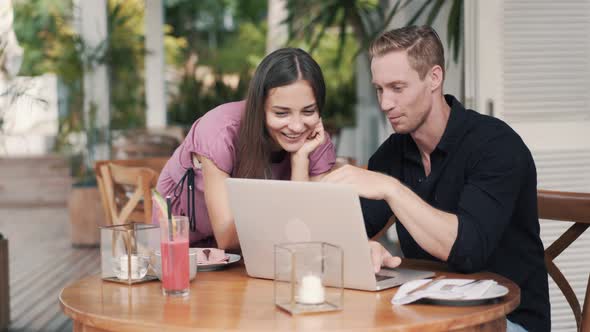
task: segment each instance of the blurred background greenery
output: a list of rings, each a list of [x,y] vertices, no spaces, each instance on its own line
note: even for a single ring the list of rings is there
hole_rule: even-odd
[[[59,135],[57,149],[67,149],[67,134],[83,130],[83,57],[90,58],[99,63],[109,65],[111,105],[111,130],[145,127],[144,49],[144,0],[108,0],[108,39],[100,50],[88,50],[77,34],[75,28],[74,5],[71,0],[29,0],[14,2],[15,23],[14,28],[25,53],[20,75],[34,76],[52,72],[58,75],[61,89]],[[236,0],[169,0],[164,2],[165,18],[165,37],[168,119],[170,125],[190,126],[194,120],[219,104],[243,98],[253,71],[265,54],[267,0],[242,1]],[[354,83],[354,65],[350,65],[357,49],[353,38],[348,39],[343,53],[339,48],[340,38],[337,34],[326,34],[314,53],[327,78],[328,96],[324,118],[330,128],[354,125],[355,88]],[[309,49],[309,41],[294,38],[289,44]],[[339,55],[347,65],[334,61]]]
[[[108,0],[108,37],[94,49],[87,47],[76,31],[77,22],[73,0],[14,0],[14,29],[24,52],[24,58],[19,75],[36,76],[46,73],[56,73],[59,84],[59,130],[55,148],[58,152],[76,156],[71,141],[72,134],[84,135],[88,151],[92,151],[92,144],[99,139],[92,127],[93,107],[84,120],[84,91],[83,86],[85,67],[103,63],[108,69],[110,92],[110,130],[119,131],[144,128],[146,120],[145,75],[144,61],[146,56],[144,28],[145,0]],[[223,103],[243,99],[254,69],[266,53],[268,0],[164,0],[164,29],[167,124],[188,128],[195,120],[214,107]],[[406,0],[286,0],[288,36],[287,45],[300,47],[310,52],[323,69],[327,87],[327,98],[323,116],[324,125],[330,133],[337,135],[342,127],[355,127],[355,109],[359,92],[355,82],[358,67],[355,59],[373,38],[387,27],[396,14],[411,2]],[[454,52],[455,57],[460,46],[460,26],[463,0],[452,0],[452,7],[448,22],[448,44]],[[426,17],[426,24],[432,23],[444,2],[440,0],[425,0],[408,23],[414,23],[420,17]],[[85,173],[93,178],[88,166],[81,162],[72,166],[73,173]]]

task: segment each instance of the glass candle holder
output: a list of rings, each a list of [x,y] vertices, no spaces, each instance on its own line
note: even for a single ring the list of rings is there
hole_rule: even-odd
[[[127,284],[133,284],[158,279],[150,268],[150,261],[159,245],[159,227],[155,225],[136,223],[124,224],[100,227],[101,237],[100,247],[101,255],[101,276],[103,280],[117,282]]]
[[[343,250],[339,247],[325,242],[303,242],[299,243],[288,243],[274,245],[274,300],[276,306],[292,314],[300,314],[333,311],[342,309],[343,293]]]

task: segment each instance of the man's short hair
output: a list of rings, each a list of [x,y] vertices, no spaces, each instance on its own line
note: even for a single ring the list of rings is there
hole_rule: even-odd
[[[428,26],[411,26],[402,28],[391,30],[382,34],[370,45],[369,52],[371,58],[382,56],[395,51],[407,51],[409,62],[411,67],[418,72],[420,79],[423,80],[427,73],[433,66],[438,65],[443,69],[443,79],[445,74],[444,59],[444,52],[442,44],[435,30]]]

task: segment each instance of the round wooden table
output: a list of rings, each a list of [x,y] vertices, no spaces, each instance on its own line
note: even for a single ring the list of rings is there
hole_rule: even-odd
[[[284,331],[297,330],[320,331],[448,331],[501,331],[506,329],[506,315],[518,306],[520,299],[520,289],[512,282],[495,274],[485,273],[466,275],[443,272],[448,277],[494,279],[509,289],[509,294],[492,304],[458,307],[423,304],[413,304],[395,307],[389,302],[398,288],[377,292],[344,290],[343,311],[305,315],[292,315],[274,306],[273,281],[253,278],[247,276],[243,265],[235,265],[223,271],[209,272],[198,272],[196,278],[191,284],[190,297],[183,299],[162,296],[159,282],[151,282],[130,286],[104,281],[98,276],[84,278],[63,289],[59,298],[63,312],[74,320],[74,331],[169,331]]]

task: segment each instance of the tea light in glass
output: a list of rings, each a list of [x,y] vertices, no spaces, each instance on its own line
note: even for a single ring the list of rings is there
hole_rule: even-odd
[[[101,276],[103,280],[117,282],[127,284],[133,284],[157,279],[154,273],[149,273],[150,258],[154,253],[158,243],[159,230],[158,226],[138,223],[123,224],[101,227],[101,241],[100,245],[101,257]]]
[[[297,300],[299,303],[308,304],[322,304],[325,300],[325,290],[320,276],[314,275],[311,273],[302,277],[298,287]]]
[[[337,246],[322,242],[301,242],[299,243],[288,243],[275,245],[274,252],[274,267],[275,271],[274,282],[274,291],[275,305],[292,314],[303,314],[338,310],[342,310],[343,288],[343,251]]]
[[[124,254],[117,257],[113,258],[113,269],[118,279],[122,280],[126,280],[130,277],[134,280],[143,278],[146,274],[148,269],[149,261],[149,257],[145,256],[139,256],[134,254],[130,255]],[[131,262],[128,260],[131,259]]]

